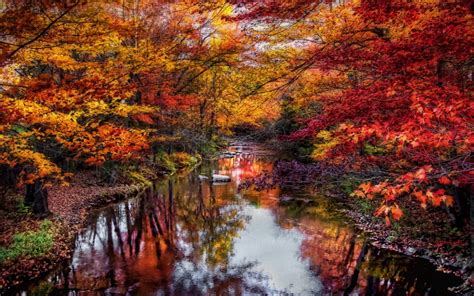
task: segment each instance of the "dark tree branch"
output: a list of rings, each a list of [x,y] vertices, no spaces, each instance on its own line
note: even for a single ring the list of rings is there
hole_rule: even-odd
[[[13,57],[18,51],[22,49],[36,41],[49,31],[56,23],[68,13],[76,6],[79,4],[79,0],[72,5],[66,9],[63,13],[53,20],[33,38],[24,43],[20,45],[14,50],[9,54],[7,55],[7,59],[9,59]]]

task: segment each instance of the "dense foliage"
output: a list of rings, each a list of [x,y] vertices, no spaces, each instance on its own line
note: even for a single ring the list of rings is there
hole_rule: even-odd
[[[290,140],[309,138],[315,146],[311,156],[316,160],[345,166],[347,171],[369,172],[369,178],[351,195],[371,199],[380,198],[381,204],[375,215],[384,216],[388,225],[391,218],[399,220],[403,213],[397,201],[407,197],[417,199],[424,209],[428,205],[452,205],[459,192],[472,190],[474,176],[472,155],[474,139],[472,88],[473,84],[473,9],[471,1],[361,1],[236,1],[245,8],[236,18],[251,22],[257,19],[264,24],[259,30],[265,32],[264,40],[297,47],[301,51],[296,55],[283,57],[291,70],[288,76],[293,84],[287,88],[287,95],[294,97],[294,103],[309,107],[311,103],[317,102],[322,109],[309,117],[300,115],[302,128],[291,135]]]
[[[66,183],[71,172],[84,167],[98,168],[110,175],[117,167],[155,159],[154,154],[174,146],[181,150],[197,150],[214,141],[217,133],[226,134],[234,124],[247,124],[258,125],[259,118],[274,116],[260,108],[271,104],[264,96],[257,98],[250,93],[252,86],[265,78],[260,69],[242,62],[243,56],[252,50],[253,43],[249,42],[235,23],[225,21],[224,17],[232,12],[232,6],[224,1],[203,2],[199,1],[175,2],[154,0],[146,1],[4,1],[0,4],[0,63],[1,67],[0,90],[0,164],[3,183],[30,186],[33,200],[49,186],[55,183]],[[39,207],[34,210],[43,211],[48,207]]]

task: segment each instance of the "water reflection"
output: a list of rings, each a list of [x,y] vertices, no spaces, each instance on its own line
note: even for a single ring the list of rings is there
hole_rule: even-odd
[[[188,176],[182,179],[171,179],[152,188],[136,198],[106,209],[91,217],[87,231],[78,237],[77,246],[71,266],[72,274],[69,278],[69,287],[81,290],[106,290],[110,292],[122,293],[134,291],[140,295],[155,293],[159,291],[166,293],[177,291],[195,294],[214,290],[218,291],[224,285],[223,281],[244,273],[251,265],[229,265],[229,260],[232,250],[233,240],[248,219],[241,210],[241,206],[233,202],[234,196],[222,194],[216,195],[217,188],[213,188],[210,184],[200,184],[197,179]]]
[[[243,197],[237,193],[237,186],[243,179],[257,175],[264,170],[271,170],[273,157],[257,146],[234,147],[237,157],[220,159],[204,165],[196,171],[162,181],[135,198],[105,208],[91,215],[86,229],[77,239],[73,259],[69,265],[38,285],[29,288],[33,292],[45,286],[53,286],[59,294],[82,295],[124,294],[135,295],[239,295],[246,294],[347,295],[446,295],[448,286],[457,283],[456,279],[435,271],[432,266],[421,260],[415,260],[370,248],[352,229],[334,217],[327,200],[320,196],[312,207],[278,206],[278,198],[281,194],[313,197],[303,189],[297,192],[286,188],[257,192],[249,189]],[[198,178],[199,174],[210,175],[213,171],[232,176],[232,182],[221,185],[213,185]]]
[[[310,261],[305,259],[300,256],[300,245],[302,244],[304,237],[300,232],[295,229],[286,229],[282,228],[276,223],[275,218],[269,209],[248,206],[243,210],[252,218],[235,243],[236,252],[232,259],[235,263],[248,260],[252,262],[258,262],[256,269],[262,273],[267,275],[272,281],[268,283],[272,289],[276,291],[282,291],[300,294],[313,294],[321,291],[322,287],[318,278],[316,278],[310,268]]]

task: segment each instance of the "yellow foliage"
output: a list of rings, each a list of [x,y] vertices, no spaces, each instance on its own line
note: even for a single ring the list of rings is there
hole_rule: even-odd
[[[331,132],[327,130],[321,130],[316,136],[316,141],[320,143],[318,143],[314,144],[314,149],[311,155],[312,158],[316,160],[322,160],[326,157],[328,152],[333,148],[338,145],[339,141],[338,141],[337,137],[333,137]]]

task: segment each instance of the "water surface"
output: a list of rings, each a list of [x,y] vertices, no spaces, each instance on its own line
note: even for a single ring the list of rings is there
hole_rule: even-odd
[[[436,271],[432,265],[422,259],[414,259],[369,247],[362,238],[335,213],[329,200],[313,194],[306,188],[282,188],[259,192],[249,190],[238,194],[237,188],[242,180],[259,174],[264,170],[270,170],[276,157],[258,145],[243,144],[230,148],[238,153],[233,157],[206,162],[194,171],[163,180],[135,198],[97,210],[90,216],[87,228],[77,237],[75,250],[71,262],[39,283],[31,284],[27,289],[32,293],[38,292],[73,295],[325,295],[449,295],[448,287],[461,283],[457,278]],[[279,205],[278,199],[281,194],[315,199],[313,206]],[[209,175],[213,172],[230,175],[233,182],[216,185],[198,176]]]

